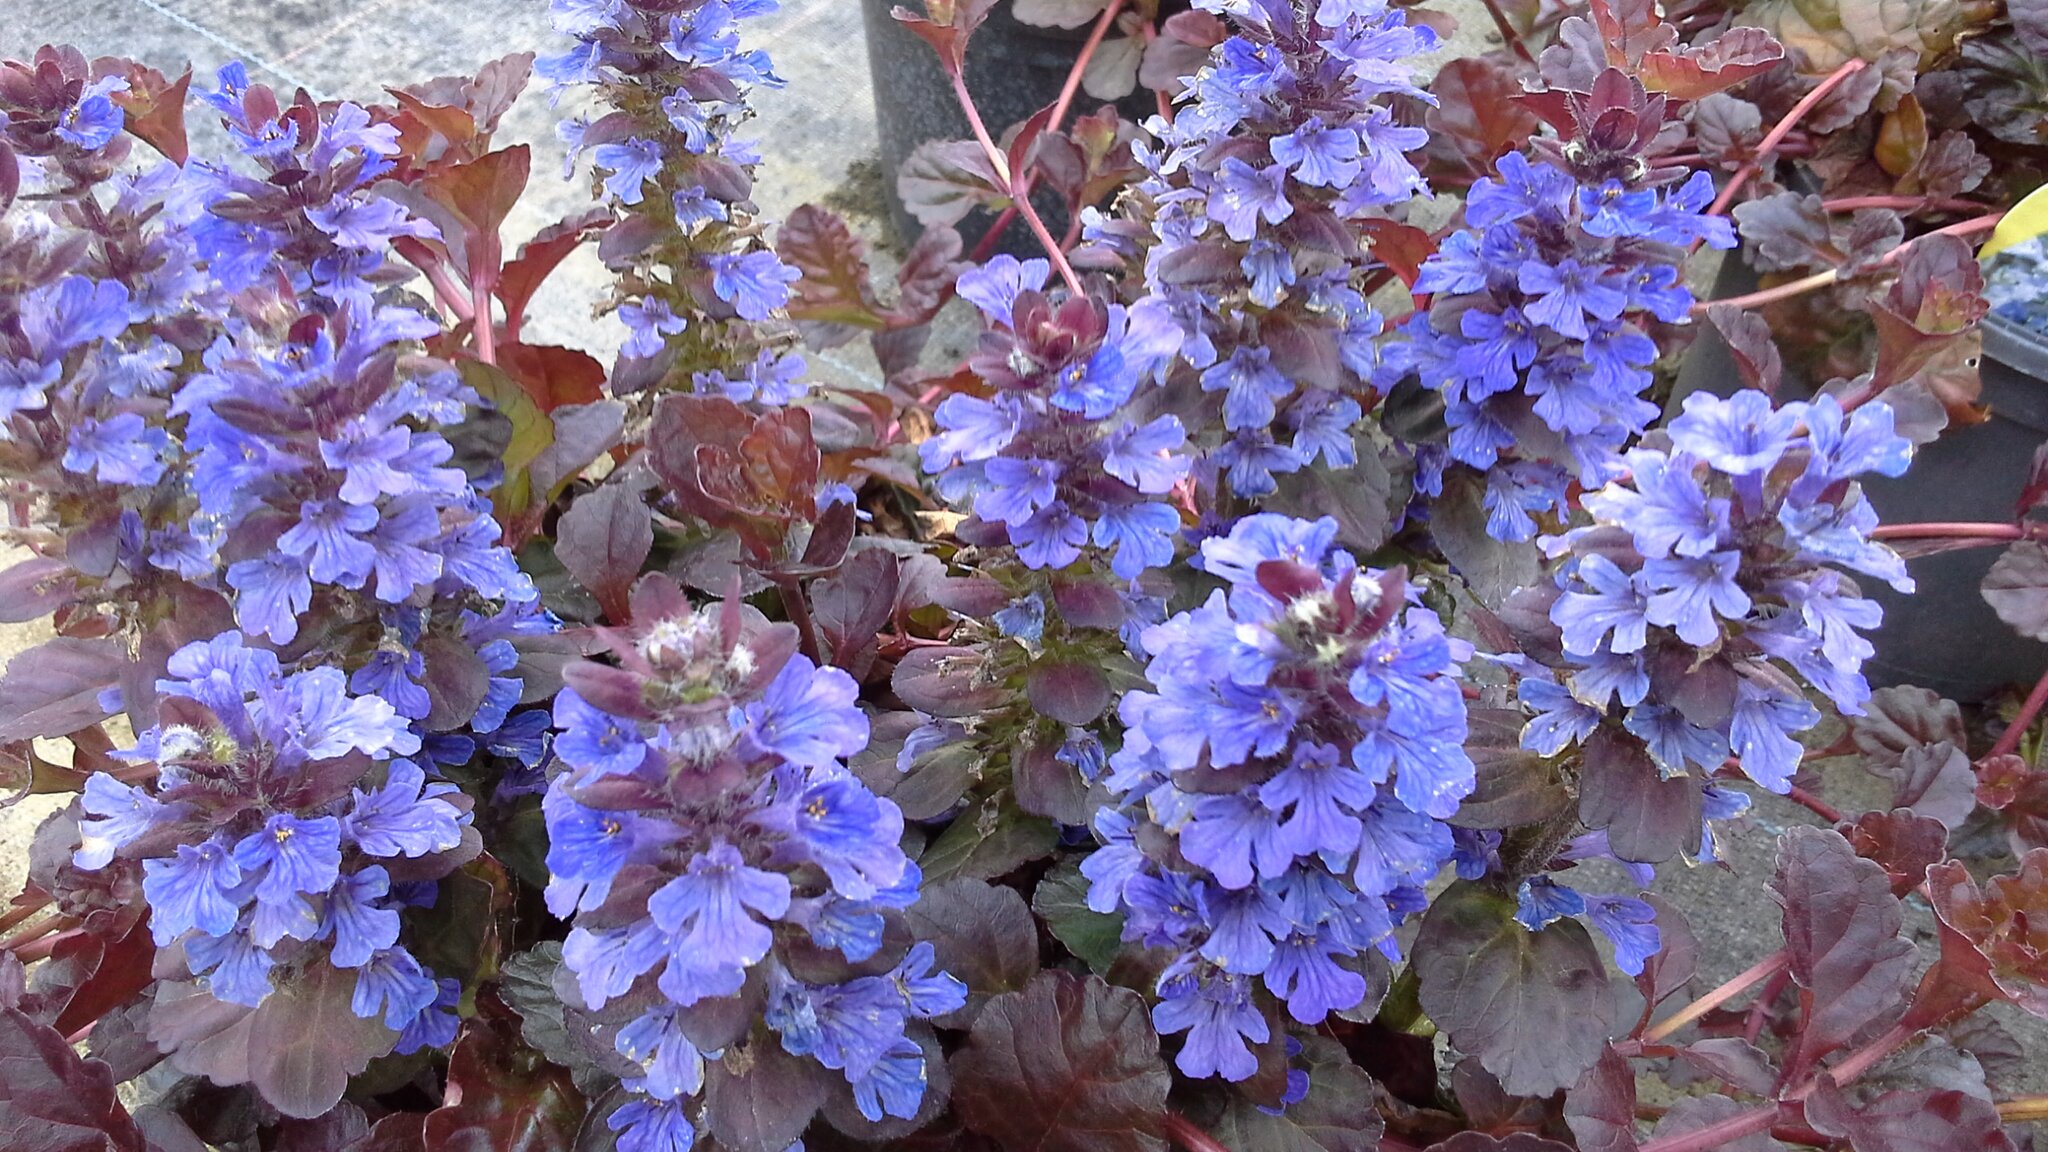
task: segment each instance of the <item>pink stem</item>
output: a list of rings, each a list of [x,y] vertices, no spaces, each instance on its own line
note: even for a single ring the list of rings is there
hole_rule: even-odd
[[[1537,64],[1537,60],[1507,17],[1500,6],[1498,0],[1483,0],[1484,5],[1506,44],[1524,63],[1533,67]]]
[[[1104,40],[1123,4],[1123,0],[1110,0],[1083,46],[1064,83],[1047,126],[1047,131],[1059,131],[1070,105],[1080,86],[1086,67]]]
[[[1770,977],[1789,964],[1789,954],[1781,949],[1702,996],[1645,1033],[1643,1039],[1647,1044],[1660,1041],[1674,1034],[1686,1025],[1731,999],[1756,982]]]
[[[1958,199],[1917,196],[1874,195],[1870,196],[1836,198],[1823,201],[1823,208],[1829,212],[1848,212],[1868,208],[1887,208],[1904,210],[1925,209],[1975,213],[1983,211],[1986,205]]]
[[[1707,215],[1719,215],[1726,211],[1737,193],[1759,170],[1761,166],[1774,152],[1796,125],[1838,85],[1868,65],[1861,58],[1852,58],[1846,61],[1802,98],[1773,128],[1763,139],[1755,155],[1738,170],[1707,210]]]
[[[431,260],[426,263],[417,265],[433,287],[437,300],[460,320],[467,320],[473,317],[474,309],[459,287],[454,283],[445,266],[437,260]]]
[[[976,138],[997,175],[1002,179],[1015,207],[1030,227],[1072,293],[1077,296],[1083,293],[1078,277],[1042,219],[1029,202],[1028,195],[1020,191],[1022,184],[1010,170],[1008,160],[994,142],[966,86],[962,73],[956,69],[950,72],[950,79],[957,98]]]
[[[1639,1152],[1711,1152],[1747,1135],[1770,1130],[1775,1123],[1781,1109],[1775,1103],[1740,1113],[1691,1132],[1651,1141],[1640,1145]]]
[[[1693,307],[1694,314],[1704,314],[1712,307],[1724,305],[1746,309],[1797,296],[1835,283],[1840,279],[1841,269],[1837,268],[1810,275],[1794,281],[1729,299],[1699,301]],[[1886,266],[1897,262],[1912,245],[1927,236],[1940,235],[1962,236],[1992,230],[2003,217],[2004,212],[1995,212],[1941,228],[1901,244],[1888,252],[1878,261],[1878,266]]]
[[[1873,540],[1935,538],[2015,540],[2028,538],[2032,533],[2021,527],[2009,524],[1954,522],[1921,522],[1878,526],[1870,535]]]

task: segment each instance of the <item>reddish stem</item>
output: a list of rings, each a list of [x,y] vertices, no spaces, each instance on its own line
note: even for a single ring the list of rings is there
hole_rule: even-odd
[[[49,905],[53,898],[45,893],[39,893],[32,896],[25,896],[26,903],[20,904],[0,916],[0,932],[8,931]]]
[[[1525,63],[1533,67],[1537,64],[1537,60],[1505,14],[1497,0],[1483,0],[1484,5],[1500,33],[1506,45]]]
[[[1805,807],[1824,820],[1830,823],[1838,823],[1845,817],[1842,811],[1802,788],[1793,785],[1786,794],[1786,798]]]
[[[1646,1142],[1639,1146],[1639,1152],[1710,1152],[1745,1136],[1770,1130],[1778,1118],[1780,1107],[1774,1103],[1756,1109],[1739,1113],[1691,1132]]]
[[[1781,949],[1691,1003],[1646,1032],[1642,1038],[1647,1044],[1660,1041],[1674,1034],[1688,1024],[1734,997],[1753,984],[1774,975],[1789,963],[1789,953]]]
[[[474,314],[473,307],[460,288],[451,278],[446,267],[437,259],[430,259],[423,263],[415,261],[415,266],[421,270],[433,288],[438,302],[451,311],[458,320],[470,320]]]
[[[1939,522],[1921,522],[1878,526],[1871,534],[1871,539],[1916,539],[1933,538],[2007,540],[2028,539],[2033,533],[2019,526],[1999,523]]]
[[[2017,747],[2020,740],[2048,702],[2048,674],[2043,674],[2023,703],[2019,714],[2000,736],[1987,758],[2012,753]]]
[[[1209,1135],[1198,1128],[1179,1113],[1169,1111],[1164,1122],[1165,1132],[1169,1139],[1188,1152],[1229,1152],[1226,1148]]]
[[[1813,290],[1831,285],[1840,279],[1842,269],[1836,268],[1810,275],[1794,281],[1729,299],[1699,301],[1693,307],[1694,314],[1704,314],[1712,307],[1724,305],[1746,309],[1797,296]],[[2004,216],[2004,212],[1996,212],[1947,226],[1901,244],[1888,252],[1878,260],[1877,266],[1881,267],[1896,263],[1912,245],[1927,236],[1940,235],[1962,236],[1993,229]]]
[[[71,928],[30,942],[19,947],[11,949],[19,960],[24,964],[48,958],[57,946],[70,939],[84,935],[83,928]]]
[[[1047,131],[1059,131],[1070,105],[1079,88],[1087,66],[1101,44],[1120,11],[1124,0],[1110,0],[1101,15],[1071,68],[1055,103],[1053,112],[1047,126]]]
[[[1755,155],[1738,169],[1707,211],[1707,215],[1719,215],[1726,211],[1741,188],[1760,171],[1761,166],[1773,153],[1798,123],[1832,91],[1844,81],[1867,66],[1867,62],[1859,58],[1850,58],[1796,103],[1762,140]]]
[[[1024,185],[1010,169],[1007,158],[996,145],[967,88],[962,73],[955,68],[948,72],[956,97],[980,146],[1020,215],[1024,218],[1071,292],[1076,296],[1083,295],[1079,279],[1041,217],[1030,203]]]
[[[1788,1100],[1805,1100],[1818,1084],[1819,1075],[1827,1075],[1837,1084],[1845,1085],[1853,1082],[1906,1044],[1918,1034],[1919,1029],[1902,1022],[1891,1027],[1874,1040],[1851,1053],[1845,1058],[1814,1077],[1807,1080],[1787,1096]]]
[[[474,260],[471,275],[473,302],[472,317],[477,359],[486,364],[495,364],[495,346],[496,338],[487,270]]]
[[[1886,208],[1903,210],[1930,209],[1946,211],[1977,213],[1985,209],[1986,205],[1959,199],[1918,196],[1875,195],[1869,196],[1837,198],[1823,201],[1823,209],[1829,212],[1850,212],[1867,208]]]

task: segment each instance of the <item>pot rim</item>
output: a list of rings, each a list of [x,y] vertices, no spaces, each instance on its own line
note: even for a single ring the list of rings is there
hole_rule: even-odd
[[[1982,354],[1984,358],[1998,363],[2036,381],[2048,382],[2048,338],[2017,322],[1995,313],[1985,315],[1981,323],[1983,341]]]

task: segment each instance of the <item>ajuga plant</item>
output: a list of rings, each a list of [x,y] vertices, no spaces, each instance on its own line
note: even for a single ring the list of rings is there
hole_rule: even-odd
[[[1879,523],[1878,508],[1986,413],[1971,386],[1983,281],[1968,243],[2045,164],[2025,51],[2044,42],[2038,4],[1955,5],[1899,23],[1769,4],[1483,6],[1500,50],[1427,64],[1448,16],[1371,0],[1010,0],[937,0],[896,20],[931,47],[974,138],[919,146],[899,186],[926,229],[878,279],[866,226],[814,205],[764,220],[749,105],[783,83],[748,31],[772,26],[768,0],[550,0],[559,42],[362,104],[278,93],[237,65],[200,79],[52,47],[0,68],[0,476],[12,566],[0,573],[0,620],[42,627],[0,678],[0,777],[63,804],[35,833],[25,890],[0,912],[0,1126],[22,1149],[969,1149],[1663,1152],[2024,1148],[2046,1106],[2023,1075],[2048,1009],[2047,684],[1963,703],[1893,681],[1884,618],[1954,550],[1999,547],[1982,595],[2020,636],[2048,640],[2042,467],[1997,523]],[[1068,81],[1022,125],[987,124],[974,96],[975,55],[1018,22],[1074,29]],[[527,313],[548,274],[586,243],[610,272],[587,349],[537,343]],[[591,201],[513,247],[502,234],[537,162]],[[541,148],[497,138],[531,73],[562,132]],[[828,388],[806,358],[864,338],[880,380]],[[1715,904],[1675,874],[1725,870],[1754,898]],[[1079,101],[1152,91],[1143,125]],[[187,113],[219,122],[220,155],[194,155]]]

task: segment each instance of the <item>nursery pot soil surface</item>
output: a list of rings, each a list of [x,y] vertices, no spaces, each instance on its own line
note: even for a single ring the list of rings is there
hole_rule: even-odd
[[[893,231],[903,244],[915,242],[923,227],[903,204],[895,181],[903,163],[918,146],[930,140],[971,140],[972,131],[934,50],[890,15],[898,6],[922,14],[918,0],[861,0],[881,147],[882,181]],[[966,59],[966,84],[991,135],[1000,140],[1006,130],[1054,103],[1094,23],[1076,29],[1044,28],[1019,23],[1011,14],[1011,3],[1000,3],[972,37]],[[1116,104],[1127,119],[1140,120],[1157,110],[1153,94],[1141,86]],[[1037,243],[1023,224],[1014,222],[1003,238],[1000,249],[1024,256],[1037,253]],[[1043,194],[1032,198],[1056,236],[1066,226],[1066,213],[1056,198]],[[970,250],[994,218],[978,209],[959,225]],[[1083,90],[1076,93],[1068,118],[1093,112],[1104,103]],[[1186,5],[1168,3],[1168,11]]]
[[[1981,398],[1991,409],[1986,423],[1947,429],[1936,441],[1918,448],[1911,468],[1902,477],[1865,476],[1860,482],[1884,524],[1936,521],[2011,523],[2036,450],[2048,437],[2048,341],[1994,315],[1982,321]],[[1861,592],[1883,606],[1884,622],[1870,637],[1877,651],[1863,669],[1872,686],[1915,685],[1962,702],[1978,702],[2012,685],[2024,690],[2048,670],[2048,646],[2023,637],[2001,620],[1981,595],[1982,580],[2004,548],[1982,547],[1909,559],[1907,567],[1917,584],[1915,593],[1901,594],[1873,578],[1858,577]],[[1720,335],[1708,326],[1687,354],[1672,397],[1672,412],[1688,392],[1705,389],[1726,395],[1743,386],[1741,376]],[[1712,293],[1719,300],[1755,289],[1757,276],[1740,259],[1730,258],[1723,266]],[[1811,385],[1788,374],[1779,390],[1780,398],[1810,395]]]

